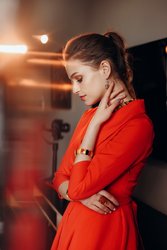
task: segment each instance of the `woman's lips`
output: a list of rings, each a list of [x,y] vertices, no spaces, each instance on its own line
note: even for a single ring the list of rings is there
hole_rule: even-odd
[[[84,96],[80,96],[80,98],[83,102],[85,99],[86,95],[82,95]]]

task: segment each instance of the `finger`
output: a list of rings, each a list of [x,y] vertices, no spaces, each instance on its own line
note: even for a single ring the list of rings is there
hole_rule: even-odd
[[[111,212],[111,209],[109,208],[105,205],[100,203],[99,201],[95,201],[94,204],[94,205],[100,209],[102,211],[104,212],[102,213],[106,213],[106,214]]]
[[[96,206],[100,207],[102,210],[108,213],[112,213],[111,212],[116,210],[116,207],[115,206],[109,199],[102,195],[100,195],[100,199],[99,197],[96,203]]]
[[[118,98],[124,98],[128,95],[126,93],[121,91],[121,93],[119,90],[118,92],[113,94],[112,92],[109,98],[109,100],[115,99]]]
[[[112,213],[111,212],[116,210],[116,206],[107,198],[105,196],[101,196],[102,199],[99,199],[98,202],[100,203],[95,204],[98,206],[102,209],[108,213]],[[101,200],[104,202],[103,204],[101,201]]]
[[[125,94],[121,94],[117,96],[116,97],[111,99],[110,97],[110,100],[108,102],[108,106],[114,105],[113,104],[114,102],[118,100],[120,100],[120,103],[119,104],[123,101],[126,96]]]
[[[110,213],[116,210],[116,208],[113,204],[112,202],[111,204],[111,200],[110,202],[107,198],[106,201],[104,204],[99,203],[101,204],[98,204],[98,205],[100,208],[101,209],[105,212],[108,213]]]
[[[108,104],[110,108],[112,105],[115,110],[115,106],[116,107],[123,102],[124,96],[120,96],[118,99],[117,97],[111,100],[110,103],[111,104]]]
[[[110,99],[111,99],[119,95],[119,94],[123,94],[124,90],[123,86],[122,88],[118,89],[120,90],[112,91],[110,95]],[[124,94],[125,94],[125,93],[124,92]]]
[[[112,202],[114,205],[119,206],[119,203],[115,197],[105,190],[101,190],[98,194],[102,195]]]
[[[110,210],[110,212],[116,211],[117,207],[109,200],[107,198],[107,200],[104,205]]]
[[[108,101],[112,91],[113,91],[114,85],[115,84],[110,84],[109,88],[108,88],[103,97],[101,101],[102,106],[104,104],[105,105]]]
[[[121,104],[121,99],[119,98],[117,99],[115,99],[111,101],[111,102],[106,105],[108,106],[106,106],[109,112],[111,113],[115,110],[118,105],[119,107],[120,102]]]
[[[90,205],[89,208],[94,211],[98,213],[103,214],[103,215],[107,213],[105,212],[95,205]]]

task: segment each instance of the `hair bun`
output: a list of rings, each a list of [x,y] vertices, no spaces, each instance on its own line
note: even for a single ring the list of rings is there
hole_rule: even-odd
[[[124,41],[123,39],[118,33],[114,32],[107,32],[103,35],[106,37],[112,40],[113,43],[120,49],[124,51],[126,50]]]

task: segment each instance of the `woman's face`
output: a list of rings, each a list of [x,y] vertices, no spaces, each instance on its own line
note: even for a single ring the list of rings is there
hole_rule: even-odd
[[[73,91],[74,94],[78,94],[82,101],[84,101],[85,105],[91,106],[99,102],[102,98],[106,90],[105,87],[106,81],[104,76],[101,70],[99,69],[95,69],[91,66],[87,65],[80,61],[76,59],[72,60],[66,61],[66,65],[65,65],[68,76],[72,83],[72,87]]]

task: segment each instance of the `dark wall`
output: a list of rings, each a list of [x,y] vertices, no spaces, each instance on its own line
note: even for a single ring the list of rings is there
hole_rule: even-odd
[[[153,152],[152,156],[160,160],[167,161],[167,123],[166,100],[166,96],[167,74],[167,38],[133,47],[128,50],[133,56],[132,62],[132,66],[134,73],[134,79],[133,84],[138,98],[142,98],[145,100],[146,110],[152,121],[154,126],[155,134],[155,138],[153,148]]]
[[[138,205],[138,219],[139,229],[143,242],[145,249],[146,250],[166,250],[167,248],[167,216],[160,212],[154,209],[138,200],[136,200]]]

